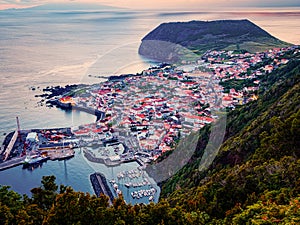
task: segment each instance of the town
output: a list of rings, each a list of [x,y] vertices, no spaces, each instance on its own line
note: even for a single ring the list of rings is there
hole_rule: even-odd
[[[103,163],[113,166],[124,162],[136,160],[143,165],[155,160],[165,153],[174,149],[182,138],[186,136],[192,131],[196,131],[217,119],[217,111],[224,109],[233,109],[243,104],[257,99],[261,78],[267,75],[281,66],[288,63],[290,57],[299,53],[299,46],[293,46],[285,48],[269,50],[265,52],[251,53],[240,51],[208,51],[195,62],[185,62],[180,66],[163,63],[145,70],[141,74],[131,75],[111,76],[107,81],[97,84],[81,87],[76,90],[69,91],[60,96],[53,97],[49,102],[54,103],[62,108],[80,110],[97,115],[96,123],[82,125],[69,130],[63,129],[50,129],[43,131],[24,132],[22,139],[25,144],[18,146],[14,146],[7,140],[1,148],[4,161],[18,155],[26,155],[26,152],[46,152],[50,159],[61,159],[72,156],[71,152],[62,150],[55,155],[52,150],[80,147],[84,147],[85,155],[90,161]],[[9,139],[14,141],[22,135],[16,130]]]
[[[95,115],[97,119],[95,123],[81,125],[77,127],[24,131],[19,128],[7,138],[1,149],[3,158],[0,164],[1,170],[22,164],[31,166],[48,159],[65,159],[73,157],[75,153],[73,148],[81,147],[87,160],[109,166],[115,166],[123,163],[135,161],[140,165],[139,170],[142,171],[149,163],[153,163],[160,157],[175,149],[179,142],[189,135],[192,131],[196,131],[208,124],[212,123],[218,119],[218,111],[230,110],[259,98],[259,90],[261,83],[261,79],[289,62],[290,57],[300,52],[299,45],[285,48],[271,50],[259,53],[251,53],[240,51],[208,51],[195,62],[186,62],[180,66],[164,63],[151,67],[139,74],[131,75],[111,76],[107,81],[100,83],[77,88],[50,99],[48,103],[67,110],[81,110]],[[152,201],[156,192],[146,174],[138,171],[124,171],[116,177],[117,181],[111,180],[111,189],[116,197],[120,192],[116,182],[128,188],[140,188],[131,192],[132,198],[137,199],[145,197]],[[141,189],[146,185],[147,189]],[[97,184],[98,190],[101,185]]]
[[[61,104],[92,109],[96,112],[104,112],[105,116],[93,124],[89,124],[74,128],[72,132],[81,140],[87,143],[85,150],[86,154],[90,160],[106,163],[108,165],[113,165],[132,160],[137,160],[143,165],[156,160],[163,154],[174,149],[182,138],[187,136],[191,131],[196,131],[217,119],[217,111],[225,109],[233,109],[243,104],[257,99],[261,78],[267,75],[281,66],[287,64],[290,56],[299,53],[299,46],[294,46],[281,49],[273,49],[265,52],[252,54],[247,52],[219,51],[208,51],[195,63],[187,63],[188,68],[193,68],[186,72],[185,65],[177,67],[169,64],[162,64],[150,68],[137,75],[114,77],[103,83],[92,85],[88,88],[77,90],[76,94],[71,96],[67,94],[57,99]]]

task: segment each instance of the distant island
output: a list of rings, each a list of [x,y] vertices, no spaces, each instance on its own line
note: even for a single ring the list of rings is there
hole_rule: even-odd
[[[208,21],[173,22],[169,23],[163,23],[145,36],[142,40],[139,50],[139,54],[149,58],[161,61],[175,62],[182,58],[182,48],[190,50],[189,55],[194,53],[197,55],[201,55],[209,50],[244,50],[252,53],[259,52],[274,48],[285,47],[291,45],[276,38],[250,21],[245,19],[246,20],[230,20]]]
[[[31,6],[33,7],[23,8],[10,8],[5,10],[8,11],[16,10],[20,11],[62,11],[72,13],[86,11],[94,12],[95,11],[106,11],[123,10],[123,8],[105,5],[94,3],[85,3],[71,2],[71,1],[67,3],[61,3],[57,2]]]

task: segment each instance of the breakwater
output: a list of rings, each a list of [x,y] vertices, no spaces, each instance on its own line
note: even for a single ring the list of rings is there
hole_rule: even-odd
[[[85,148],[83,149],[84,155],[90,162],[99,163],[105,164],[103,163],[105,163],[103,158],[97,158],[93,156],[91,152],[90,152],[86,149]]]
[[[104,164],[108,167],[114,167],[119,165],[123,163],[137,162],[140,166],[145,166],[145,164],[139,160],[133,159],[135,158],[130,159],[126,159],[122,158],[121,159],[116,161],[112,161],[111,159],[107,158],[99,158],[94,156],[92,152],[85,148],[83,150],[85,158],[89,161],[91,162]]]
[[[48,103],[54,106],[56,106],[62,109],[67,110],[76,109],[74,110],[82,111],[88,113],[97,117],[97,121],[99,120],[103,120],[105,117],[105,112],[100,111],[100,110],[88,107],[81,106],[77,105],[73,105],[70,103],[64,103],[56,99],[57,100],[49,100]]]
[[[95,194],[99,197],[101,193],[109,197],[109,203],[112,204],[114,197],[108,185],[107,180],[103,174],[98,172],[90,175],[90,180],[92,184]]]

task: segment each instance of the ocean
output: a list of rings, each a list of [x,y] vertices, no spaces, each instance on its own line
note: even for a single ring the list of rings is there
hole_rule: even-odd
[[[169,12],[116,10],[94,11],[89,10],[81,11],[49,10],[18,10],[0,11],[0,141],[2,142],[6,134],[16,129],[16,115],[20,120],[21,129],[67,127],[90,123],[96,121],[94,116],[81,112],[67,112],[54,108],[48,108],[44,105],[38,104],[40,99],[34,96],[42,93],[43,88],[50,86],[85,83],[97,83],[102,81],[94,76],[106,76],[125,73],[136,73],[149,67],[152,62],[138,55],[138,48],[143,37],[161,23],[175,21],[237,19],[248,19],[281,40],[295,44],[300,44],[300,9],[272,10],[264,11],[214,12]],[[129,164],[118,167],[113,170],[102,165],[96,165],[88,162],[83,156],[79,148],[74,158],[66,161],[50,161],[33,170],[23,170],[20,166],[0,172],[0,184],[10,186],[19,193],[30,195],[30,189],[39,186],[42,175],[56,175],[58,184],[70,185],[77,191],[93,193],[89,179],[89,175],[96,171],[102,172],[110,178],[118,171],[134,168],[136,164]]]

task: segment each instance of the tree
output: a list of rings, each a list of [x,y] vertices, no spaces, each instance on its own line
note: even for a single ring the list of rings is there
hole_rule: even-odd
[[[22,204],[21,195],[11,190],[8,189],[11,187],[7,186],[1,186],[0,184],[0,224],[10,224],[15,223],[15,220],[14,215],[16,215],[18,211],[22,208]]]
[[[6,225],[11,224],[11,223],[13,219],[13,214],[11,212],[9,207],[5,205],[2,204],[0,200],[0,224]]]
[[[52,175],[53,176],[43,176],[42,179],[41,184],[42,182],[42,186],[37,188],[33,188],[31,191],[33,196],[33,204],[37,204],[41,209],[45,210],[49,210],[51,207],[57,194],[56,190],[57,192],[58,187],[55,182],[56,178]]]

